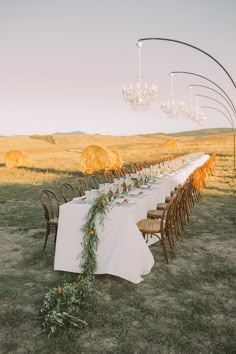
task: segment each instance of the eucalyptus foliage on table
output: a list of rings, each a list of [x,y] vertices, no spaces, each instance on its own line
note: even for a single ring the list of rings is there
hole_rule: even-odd
[[[43,306],[40,312],[43,330],[49,335],[56,333],[58,329],[70,326],[79,327],[85,326],[88,324],[80,318],[81,308],[88,302],[92,302],[95,291],[95,274],[97,267],[97,262],[96,253],[98,245],[98,238],[96,228],[96,222],[103,226],[105,216],[108,211],[108,205],[109,199],[106,194],[103,194],[97,198],[89,210],[82,229],[84,235],[82,243],[82,251],[80,263],[81,274],[79,276],[77,281],[72,283],[66,282],[61,286],[52,288],[45,296]]]

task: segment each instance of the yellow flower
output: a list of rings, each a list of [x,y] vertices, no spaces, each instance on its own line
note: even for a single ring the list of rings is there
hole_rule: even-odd
[[[89,234],[92,235],[94,235],[95,231],[94,233],[94,230],[90,230]]]

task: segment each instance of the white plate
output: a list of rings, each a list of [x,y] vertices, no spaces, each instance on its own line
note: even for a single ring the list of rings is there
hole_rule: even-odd
[[[137,190],[133,191],[130,191],[129,194],[130,196],[137,197],[143,197],[147,195],[147,193],[146,193],[141,190]]]
[[[146,184],[148,185],[145,184],[143,185],[141,185],[141,189],[149,189],[151,186],[151,184]]]
[[[123,206],[128,205],[126,206],[130,205],[135,204],[136,203],[132,200],[128,198],[118,198],[120,199],[116,199],[115,202],[116,204],[121,205],[125,205]]]
[[[83,197],[79,197],[73,198],[73,202],[82,204],[87,202],[88,201],[86,196],[81,196]]]

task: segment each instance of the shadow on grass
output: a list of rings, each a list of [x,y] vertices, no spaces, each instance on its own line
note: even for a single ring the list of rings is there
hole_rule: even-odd
[[[59,170],[52,168],[45,168],[27,167],[18,167],[18,169],[23,169],[27,171],[31,171],[35,172],[44,173],[63,174],[67,174],[72,176],[79,177],[85,175],[82,172],[77,170],[78,171],[63,170]]]

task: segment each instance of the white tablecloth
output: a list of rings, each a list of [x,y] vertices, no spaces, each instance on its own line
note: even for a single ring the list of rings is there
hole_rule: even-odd
[[[174,174],[164,177],[159,183],[154,185],[149,189],[144,191],[145,195],[141,197],[135,197],[131,199],[136,203],[128,206],[124,204],[121,206],[111,205],[103,227],[97,227],[99,241],[97,253],[97,269],[96,274],[109,274],[118,276],[134,283],[138,283],[142,281],[142,276],[149,273],[154,263],[154,258],[148,246],[136,225],[137,221],[143,218],[146,218],[147,210],[151,209],[155,209],[158,202],[164,202],[165,198],[176,185],[184,181],[191,173],[195,168],[203,164],[210,157],[204,154],[188,165]],[[70,202],[60,206],[60,212],[55,255],[54,269],[57,270],[80,273],[80,264],[81,244],[83,236],[81,227],[84,223],[84,219],[88,212],[91,204],[78,204],[74,202]]]

